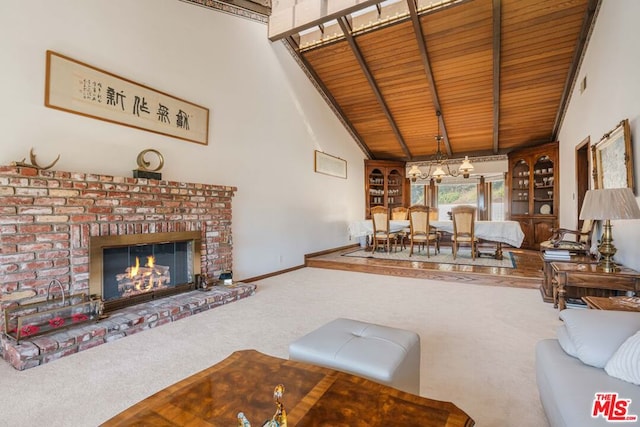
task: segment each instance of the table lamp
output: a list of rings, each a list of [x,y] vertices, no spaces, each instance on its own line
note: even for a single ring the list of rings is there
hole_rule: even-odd
[[[599,245],[598,250],[602,257],[600,265],[605,272],[610,273],[614,272],[618,269],[613,260],[613,257],[617,250],[613,244],[613,241],[610,220],[640,219],[640,209],[633,193],[630,188],[613,188],[607,189],[587,190],[579,218],[581,219],[604,220],[603,234]]]

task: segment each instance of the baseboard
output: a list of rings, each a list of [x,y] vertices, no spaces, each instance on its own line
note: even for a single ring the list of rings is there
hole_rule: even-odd
[[[300,269],[306,267],[308,258],[319,256],[338,251],[351,248],[359,247],[359,244],[353,244],[335,248],[307,254],[304,254],[305,264],[296,266],[281,270],[276,271],[262,275],[240,280],[241,282],[248,283],[261,280],[279,275]]]
[[[325,250],[317,252],[307,254],[306,253],[304,257],[305,259],[305,266],[306,264],[306,260],[309,258],[320,256],[339,251],[347,249],[359,247],[360,245],[356,243],[339,247]]]
[[[261,280],[282,274],[300,269],[304,268],[305,267],[304,263],[303,265],[300,265],[277,271],[259,276],[257,276],[250,278],[239,280],[244,283],[248,283]]]

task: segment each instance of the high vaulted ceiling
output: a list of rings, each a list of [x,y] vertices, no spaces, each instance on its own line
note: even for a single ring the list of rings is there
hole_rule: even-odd
[[[375,159],[414,161],[428,160],[436,151],[435,134],[444,135],[442,150],[450,157],[502,154],[518,148],[555,140],[597,10],[601,0],[466,0],[431,2],[427,0],[387,0],[381,3],[367,2],[368,7],[355,12],[328,15],[321,20],[283,32],[273,39],[284,38],[289,43],[368,157]]]

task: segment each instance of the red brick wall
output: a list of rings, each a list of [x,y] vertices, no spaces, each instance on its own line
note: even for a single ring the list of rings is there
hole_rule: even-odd
[[[0,294],[8,294],[20,290],[34,289],[39,295],[44,295],[51,279],[58,279],[70,293],[89,292],[89,237],[95,236],[202,230],[202,273],[211,279],[218,276],[223,269],[232,269],[231,227],[232,221],[232,197],[237,189],[233,187],[55,171],[44,171],[30,167],[0,166]]]

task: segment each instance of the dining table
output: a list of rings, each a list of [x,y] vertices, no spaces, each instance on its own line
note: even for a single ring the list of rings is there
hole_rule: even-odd
[[[484,241],[495,243],[497,246],[493,257],[499,260],[503,259],[502,244],[508,244],[509,246],[518,248],[521,246],[525,236],[522,230],[519,222],[507,220],[502,221],[486,220],[479,220],[474,222],[474,232],[476,237]],[[372,220],[359,220],[350,222],[348,226],[349,239],[357,238],[362,239],[373,234],[373,225]],[[434,220],[430,222],[430,226],[434,227],[439,231],[453,234],[453,221],[449,220]],[[390,233],[398,232],[410,228],[409,220],[390,220],[389,223]]]

